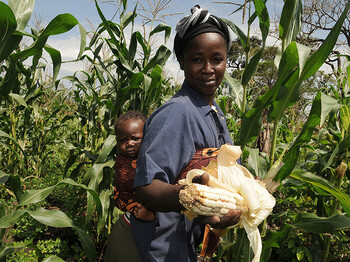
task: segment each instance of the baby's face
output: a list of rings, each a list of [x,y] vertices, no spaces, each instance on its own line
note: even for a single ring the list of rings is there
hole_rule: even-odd
[[[130,119],[125,121],[121,123],[117,131],[117,145],[119,154],[134,159],[136,159],[138,155],[140,149],[143,136],[143,132],[144,122],[141,120]]]

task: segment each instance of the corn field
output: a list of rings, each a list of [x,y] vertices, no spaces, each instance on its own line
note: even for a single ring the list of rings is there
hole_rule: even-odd
[[[115,206],[113,200],[114,174],[113,169],[116,146],[113,124],[115,118],[128,110],[138,110],[148,115],[165,102],[179,88],[162,71],[172,53],[166,46],[173,29],[165,23],[152,23],[147,33],[135,30],[134,25],[138,15],[138,6],[128,7],[128,0],[117,1],[118,21],[107,21],[96,0],[95,5],[101,23],[95,31],[89,33],[72,14],[59,14],[40,30],[28,29],[28,23],[36,4],[34,0],[9,0],[7,4],[0,1],[0,244],[0,261],[103,261],[103,254],[107,238],[112,226],[121,214]],[[326,83],[314,93],[310,104],[303,105],[307,116],[303,119],[294,116],[299,114],[293,106],[299,102],[305,82],[317,74],[333,51],[345,20],[349,15],[350,2],[345,3],[341,14],[317,50],[300,43],[297,38],[302,26],[303,0],[285,0],[278,22],[279,47],[275,59],[276,80],[257,97],[252,94],[256,72],[265,50],[272,20],[264,0],[249,0],[239,5],[236,11],[248,14],[248,32],[244,31],[228,18],[224,18],[243,48],[247,61],[238,79],[233,77],[227,69],[222,87],[219,88],[216,100],[227,117],[227,124],[236,145],[240,145],[243,151],[242,163],[254,175],[269,183],[277,203],[272,213],[260,226],[263,243],[262,261],[350,261],[350,255],[350,152],[350,64],[339,71],[334,83]],[[88,69],[60,79],[59,72],[63,62],[60,51],[47,44],[49,37],[66,33],[76,27],[80,30],[81,46],[76,61],[85,61]],[[225,235],[212,261],[251,261],[253,254],[243,229],[234,228]],[[250,32],[252,23],[258,23],[261,37],[261,48],[253,53]],[[152,43],[153,38],[162,39],[163,43],[156,46]],[[338,56],[350,61],[350,54],[345,52]],[[131,36],[124,35],[127,29]]]

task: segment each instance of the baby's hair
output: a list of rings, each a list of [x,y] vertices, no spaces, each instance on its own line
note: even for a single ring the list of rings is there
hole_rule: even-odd
[[[128,111],[117,118],[114,124],[115,133],[116,133],[121,123],[128,120],[139,120],[143,121],[144,124],[146,120],[146,117],[142,112],[133,110],[129,110],[131,111]]]

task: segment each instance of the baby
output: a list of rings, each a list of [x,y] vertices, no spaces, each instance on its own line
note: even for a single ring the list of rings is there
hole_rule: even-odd
[[[138,154],[140,149],[143,136],[143,129],[146,118],[141,112],[135,111],[128,111],[122,115],[116,120],[114,125],[117,142],[118,153],[115,164],[115,185],[114,198],[119,209],[126,212],[123,217],[130,223],[129,215],[128,212],[134,214],[136,218],[146,221],[153,221],[155,218],[155,213],[136,201],[134,189],[134,177],[136,170],[136,163]]]

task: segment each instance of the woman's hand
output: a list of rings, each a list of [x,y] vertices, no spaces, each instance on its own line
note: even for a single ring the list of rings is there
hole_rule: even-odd
[[[148,221],[154,221],[155,219],[155,215],[154,211],[151,210],[147,208],[143,205],[141,203],[137,203],[137,204],[134,209],[133,213],[135,216],[137,218],[141,220]]]

